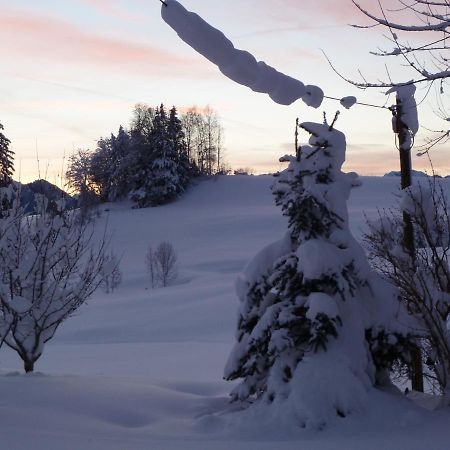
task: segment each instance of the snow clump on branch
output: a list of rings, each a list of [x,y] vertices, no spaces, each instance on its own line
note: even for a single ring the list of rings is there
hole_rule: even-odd
[[[236,49],[230,40],[220,31],[210,25],[196,14],[187,10],[176,0],[166,0],[161,9],[161,14],[164,21],[175,30],[181,39],[206,58],[217,66],[223,74],[237,83],[248,87],[254,91],[268,94],[274,102],[284,105],[289,105],[301,98],[307,105],[316,108],[321,106],[324,96],[323,92],[318,86],[307,85],[296,79],[279,72],[272,67],[261,61],[257,61],[250,53],[242,50]]]

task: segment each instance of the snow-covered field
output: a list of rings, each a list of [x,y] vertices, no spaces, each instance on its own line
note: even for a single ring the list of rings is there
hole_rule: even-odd
[[[114,251],[122,257],[123,282],[112,295],[99,291],[77,315],[64,324],[37,363],[35,375],[21,375],[21,364],[16,355],[4,348],[0,351],[0,448],[6,450],[220,450],[355,449],[412,450],[419,449],[442,450],[450,448],[450,410],[432,412],[418,407],[402,396],[395,397],[379,392],[371,393],[370,407],[359,416],[340,419],[321,432],[296,429],[286,417],[285,426],[272,427],[257,417],[243,419],[239,412],[232,412],[227,396],[233,385],[222,380],[223,367],[233,343],[237,306],[233,283],[237,274],[257,251],[285,233],[285,220],[274,205],[269,187],[273,180],[270,176],[251,177],[216,177],[200,182],[176,203],[152,209],[132,210],[128,204],[108,205],[109,211],[97,222],[100,231],[107,219],[112,233]],[[353,191],[349,206],[352,229],[356,237],[361,238],[366,216],[377,216],[377,210],[393,204],[399,178],[366,178],[362,186]],[[168,239],[174,246],[179,256],[179,275],[176,285],[163,289],[151,289],[144,262],[147,246]]]

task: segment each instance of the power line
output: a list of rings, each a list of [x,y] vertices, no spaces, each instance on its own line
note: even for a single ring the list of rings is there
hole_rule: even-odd
[[[389,109],[387,110],[391,109],[385,106],[374,105],[372,104],[361,102],[356,101],[354,104],[357,104],[363,106],[376,108],[383,109]],[[324,96],[324,98],[325,98],[341,102],[342,99],[337,98],[329,96]],[[168,7],[168,4],[164,1],[166,0],[158,0],[167,7]]]
[[[355,104],[370,107],[382,109],[386,109],[390,110],[390,108],[385,106],[375,105],[367,103],[356,101]],[[337,98],[325,95],[324,98],[325,98],[341,102],[342,99]]]

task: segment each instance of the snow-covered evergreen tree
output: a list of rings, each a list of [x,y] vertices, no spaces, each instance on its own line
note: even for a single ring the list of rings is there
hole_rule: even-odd
[[[344,134],[327,124],[303,123],[302,127],[311,134],[309,145],[303,147],[296,157],[285,156],[282,160],[289,162],[289,167],[281,173],[273,188],[277,204],[289,219],[288,233],[283,238],[262,250],[249,264],[237,282],[237,291],[241,302],[236,343],[225,369],[225,378],[241,380],[232,393],[232,399],[275,408],[276,415],[291,417],[300,425],[321,427],[334,417],[343,417],[362,408],[369,388],[377,383],[387,382],[386,370],[407,343],[402,330],[394,323],[398,307],[396,291],[371,271],[364,253],[349,231],[346,203],[351,189],[357,182],[356,174],[346,174],[340,171],[345,158],[346,143]]]
[[[168,141],[171,148],[171,153],[173,152],[176,156],[177,171],[179,178],[178,192],[181,192],[187,185],[191,176],[191,164],[187,152],[187,148],[185,140],[185,134],[183,130],[182,123],[177,114],[177,111],[174,105],[170,111],[167,132]]]
[[[12,175],[14,171],[14,162],[13,164],[14,156],[14,152],[9,148],[10,144],[10,140],[3,134],[1,130],[5,129],[1,123],[0,124],[0,187],[6,187],[11,183],[12,179]]]
[[[181,183],[177,168],[177,161],[178,157],[176,148],[168,137],[168,125],[169,121],[163,104],[157,111],[153,121],[153,128],[150,135],[151,152],[149,164],[140,169],[144,172],[140,174],[142,184],[132,197],[139,207],[154,206],[165,203],[174,199],[181,190]]]
[[[133,163],[133,156],[130,134],[120,125],[117,135],[111,134],[110,139],[101,139],[98,143],[97,149],[92,156],[91,170],[93,179],[98,187],[102,200],[107,201],[116,201],[122,199],[132,190],[133,184],[131,167]]]
[[[5,216],[11,207],[11,203],[13,192],[11,191],[15,188],[12,183],[12,177],[14,170],[14,152],[9,148],[10,144],[10,140],[1,132],[4,128],[0,122],[0,219]]]
[[[112,151],[111,190],[109,197],[109,201],[115,201],[119,199],[124,198],[131,189],[131,186],[129,176],[129,168],[131,161],[131,157],[130,153],[131,142],[129,134],[120,126],[117,136],[112,135],[111,140]]]

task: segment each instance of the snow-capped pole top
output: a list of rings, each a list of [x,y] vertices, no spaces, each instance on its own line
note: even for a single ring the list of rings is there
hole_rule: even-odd
[[[213,27],[196,14],[187,10],[177,0],[165,0],[161,7],[161,15],[163,19],[170,27],[174,29],[182,40],[217,66],[222,73],[232,80],[257,92],[268,94],[274,102],[284,105],[289,105],[301,98],[307,105],[316,108],[321,106],[324,96],[322,89],[317,86],[311,85],[306,86],[300,81],[284,74],[263,62],[257,60],[248,52],[236,49],[230,40],[219,30]]]
[[[401,110],[400,120],[405,124],[413,135],[414,136],[418,132],[419,128],[419,124],[417,106],[416,101],[414,96],[415,94],[416,88],[414,84],[403,84],[394,86],[386,92],[386,95],[396,92],[396,98],[399,100],[402,107]]]

